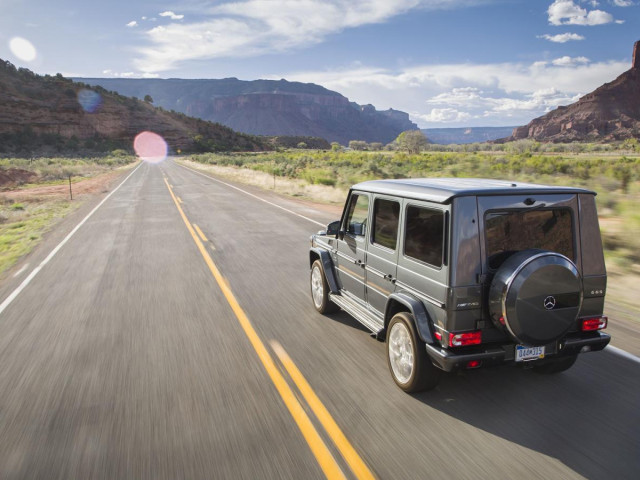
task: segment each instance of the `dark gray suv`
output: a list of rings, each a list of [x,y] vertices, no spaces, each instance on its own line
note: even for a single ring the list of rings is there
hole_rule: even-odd
[[[341,307],[387,343],[388,365],[397,385],[408,393],[433,388],[438,382],[442,371],[476,368],[508,362],[530,367],[541,373],[556,373],[571,368],[580,352],[602,350],[611,338],[602,332],[608,321],[603,315],[606,273],[593,191],[576,188],[546,186],[488,179],[435,179],[375,180],[352,186],[341,218],[311,238],[310,259],[312,300],[319,313],[329,313]]]

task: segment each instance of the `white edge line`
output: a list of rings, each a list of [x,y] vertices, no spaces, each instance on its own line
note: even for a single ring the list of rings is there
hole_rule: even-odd
[[[260,197],[235,186],[222,181],[198,171],[180,164],[174,161],[175,164],[180,167],[186,169],[222,184],[239,191],[254,198],[278,208],[322,227],[326,227],[326,225],[322,223],[312,219],[293,211],[281,206],[277,204],[264,199]]]
[[[180,167],[186,169],[203,176],[209,179],[217,182],[239,191],[259,200],[266,203],[311,222],[320,226],[326,226],[321,223],[269,201],[235,186],[222,181],[198,171],[186,166],[180,164],[174,161],[175,164]],[[613,353],[640,364],[640,358],[619,348],[612,346],[607,346],[607,349]]]
[[[68,234],[49,254],[23,281],[0,305],[0,315],[12,302],[29,284],[39,272],[58,252],[80,228],[120,187],[131,177],[144,162],[141,162],[117,187],[113,190]]]
[[[608,345],[605,350],[618,355],[626,359],[640,364],[640,357],[638,357],[626,351],[614,346]]]

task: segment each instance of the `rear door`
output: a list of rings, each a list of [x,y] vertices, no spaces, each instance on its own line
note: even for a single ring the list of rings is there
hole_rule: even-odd
[[[363,303],[365,302],[365,274],[366,252],[366,238],[368,227],[368,221],[370,198],[368,193],[355,191],[351,193],[341,228],[343,236],[337,240],[337,272],[343,291],[355,299]]]
[[[398,253],[398,239],[401,205],[400,201],[391,197],[375,196],[373,200],[371,232],[368,236],[366,272],[366,292],[369,305],[377,314],[383,315],[389,295],[395,291],[396,276]]]

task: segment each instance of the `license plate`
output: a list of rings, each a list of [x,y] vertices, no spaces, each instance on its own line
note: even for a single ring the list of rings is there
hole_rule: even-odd
[[[540,346],[532,347],[521,345],[516,345],[516,350],[515,361],[518,362],[534,360],[540,359],[544,358],[545,354],[545,346]]]

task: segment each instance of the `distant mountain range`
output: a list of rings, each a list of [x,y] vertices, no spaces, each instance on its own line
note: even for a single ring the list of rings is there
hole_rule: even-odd
[[[502,141],[510,141],[527,138],[542,141],[564,142],[581,141],[607,141],[631,138],[640,138],[640,42],[635,42],[632,67],[613,81],[605,84],[581,98],[575,103],[568,106],[561,106],[545,115],[535,119],[525,126],[516,128],[511,136]]]
[[[131,149],[135,136],[142,131],[151,130],[162,136],[172,150],[193,151],[234,150],[252,151],[270,148],[263,140],[235,132],[227,127],[173,112],[163,111],[146,102],[109,92],[102,88],[92,88],[59,75],[53,76],[40,76],[24,68],[17,68],[9,62],[0,60],[0,151],[11,153],[73,151],[107,151],[116,148]]]
[[[443,145],[450,144],[457,144],[480,143],[490,141],[509,136],[516,127],[510,126],[505,127],[477,127],[455,128],[430,128],[421,130],[431,143]]]
[[[265,80],[243,81],[236,78],[216,79],[131,79],[109,78],[77,78],[76,80],[92,85],[97,85],[123,95],[143,99],[150,94],[154,105],[225,125],[237,131],[257,135],[279,135],[321,137],[331,142],[336,141],[346,146],[350,140],[390,143],[403,131],[419,129],[410,119],[407,113],[391,109],[379,112],[373,105],[358,105],[340,94],[315,84],[297,82]]]

